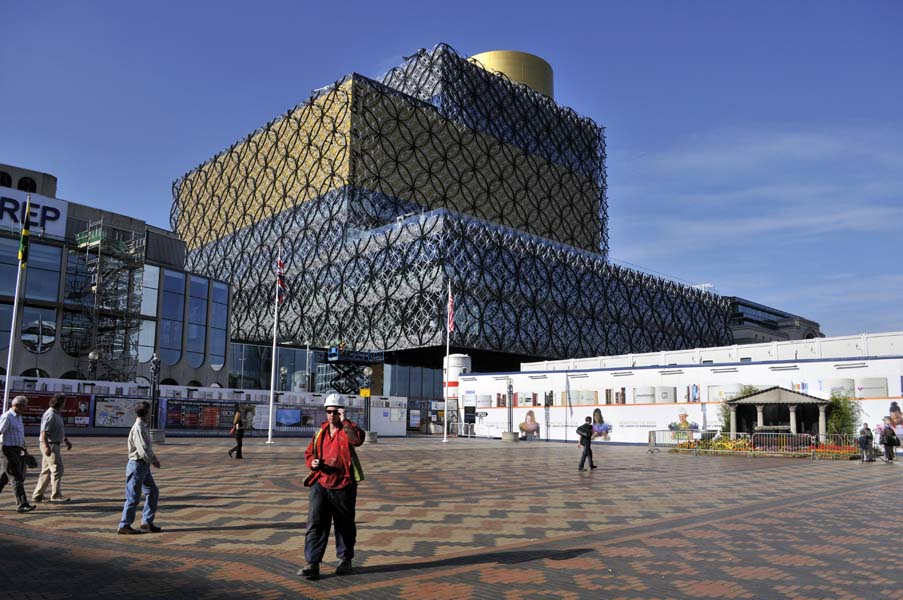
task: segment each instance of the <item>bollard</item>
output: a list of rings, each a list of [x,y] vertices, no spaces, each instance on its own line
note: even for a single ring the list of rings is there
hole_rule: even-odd
[[[372,444],[378,443],[378,432],[374,431],[365,431],[365,442],[368,443],[374,443]]]

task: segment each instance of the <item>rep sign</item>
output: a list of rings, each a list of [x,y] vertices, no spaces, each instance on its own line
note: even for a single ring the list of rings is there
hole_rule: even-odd
[[[31,194],[31,202],[30,219],[32,235],[47,235],[65,239],[68,202],[36,194]],[[25,218],[26,200],[29,193],[9,188],[0,188],[0,227],[6,230],[16,232],[20,231]]]

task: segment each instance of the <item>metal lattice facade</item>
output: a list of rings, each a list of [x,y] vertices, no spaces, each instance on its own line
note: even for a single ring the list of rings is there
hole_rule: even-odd
[[[608,264],[604,134],[601,127],[529,89],[487,72],[442,44],[431,51],[422,50],[378,81],[353,74],[330,86],[174,182],[173,227],[189,246],[186,268],[229,280],[233,287],[233,338],[264,342],[272,333],[273,262],[281,250],[286,261],[289,295],[280,320],[280,338],[326,344],[341,338],[355,349],[393,351],[438,346],[444,343],[446,284],[451,281],[457,310],[452,346],[554,358],[729,344],[728,303],[715,295]]]

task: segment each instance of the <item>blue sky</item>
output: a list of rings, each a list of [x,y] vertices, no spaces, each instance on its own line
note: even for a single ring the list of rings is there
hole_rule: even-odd
[[[376,77],[419,48],[446,41],[464,55],[494,49],[519,49],[543,56],[555,69],[556,100],[607,127],[611,254],[616,261],[694,284],[711,283],[721,294],[738,295],[814,319],[829,336],[903,329],[903,244],[899,233],[903,220],[903,2],[554,2],[252,2],[1,2],[5,28],[0,43],[0,161],[57,175],[60,198],[113,210],[168,228],[172,181],[281,112],[307,98],[311,91],[352,71]]]

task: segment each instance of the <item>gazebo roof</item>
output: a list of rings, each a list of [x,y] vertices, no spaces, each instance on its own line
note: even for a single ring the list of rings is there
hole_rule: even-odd
[[[774,386],[745,396],[737,397],[724,402],[729,405],[754,405],[771,404],[794,405],[806,404],[823,405],[829,405],[831,401],[777,386]]]

